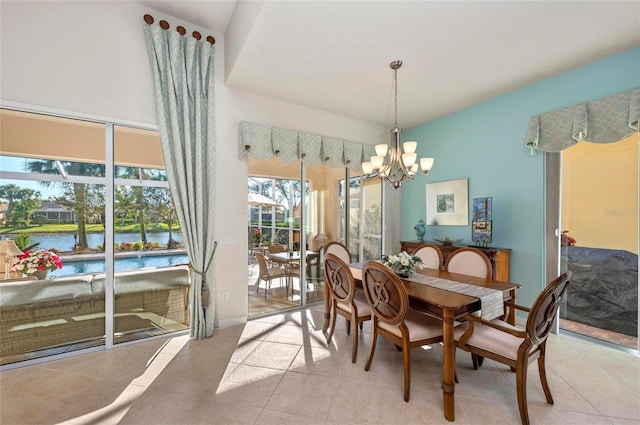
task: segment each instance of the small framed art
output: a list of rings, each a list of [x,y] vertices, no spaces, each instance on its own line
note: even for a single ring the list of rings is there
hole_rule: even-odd
[[[427,225],[468,225],[468,179],[460,179],[427,184],[426,187],[426,205]]]

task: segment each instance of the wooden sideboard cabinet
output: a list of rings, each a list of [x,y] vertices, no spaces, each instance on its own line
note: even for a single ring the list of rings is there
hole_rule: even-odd
[[[477,248],[488,256],[492,266],[492,278],[495,280],[508,282],[510,277],[510,255],[511,249],[497,248],[482,248],[473,246],[472,247]],[[452,252],[462,247],[463,246],[451,245],[444,245],[432,242],[408,241],[400,241],[401,250],[411,254],[421,245],[427,243],[438,246],[441,250],[443,255],[443,264]]]

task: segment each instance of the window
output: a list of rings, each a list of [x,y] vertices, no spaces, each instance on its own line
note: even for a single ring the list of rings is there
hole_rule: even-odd
[[[0,304],[1,352],[2,364],[95,346],[112,344],[187,329],[189,325],[187,294],[189,287],[188,257],[182,248],[181,237],[166,179],[158,132],[120,126],[105,122],[93,122],[4,109],[0,111],[1,127],[0,166],[0,235],[19,241],[23,249],[45,249],[58,253],[62,259],[62,268],[50,271],[46,281],[24,279],[22,274],[14,272],[10,278],[17,281],[10,286],[14,292]],[[109,149],[113,149],[114,160],[107,160]]]

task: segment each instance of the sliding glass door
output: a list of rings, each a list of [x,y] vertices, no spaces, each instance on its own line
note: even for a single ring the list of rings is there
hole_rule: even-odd
[[[249,316],[264,314],[323,300],[324,292],[323,257],[326,244],[331,241],[340,241],[351,248],[353,262],[381,257],[381,179],[364,179],[357,173],[347,173],[346,168],[332,168],[326,165],[305,165],[300,162],[286,164],[274,158],[259,161],[249,157],[248,196],[248,262]],[[351,189],[346,189],[346,180]],[[351,229],[347,235],[346,228]]]
[[[560,309],[560,328],[603,341],[638,350],[638,135],[634,134],[623,141],[608,144],[580,143],[562,152],[560,272],[570,270],[574,273],[573,282],[568,288],[566,298]]]
[[[248,276],[249,316],[253,316],[298,306],[302,304],[301,279],[301,269],[305,266],[301,260],[304,254],[303,215],[303,200],[308,192],[310,183],[302,179],[300,162],[285,163],[276,159],[258,161],[250,158],[247,185],[248,209],[247,213],[248,223],[247,231],[248,243]]]
[[[122,342],[189,329],[188,291],[190,287],[188,257],[180,243],[180,235],[164,172],[158,132],[118,126],[113,123],[73,119],[13,110],[2,109],[2,143],[0,147],[0,236],[13,240],[23,253],[20,257],[3,255],[4,272],[0,280],[2,295],[0,305],[0,364],[7,364]],[[36,276],[16,263],[42,250],[62,260]]]
[[[118,126],[114,126],[114,161],[113,176],[114,180],[113,201],[108,204],[113,206],[114,231],[112,246],[115,261],[113,271],[114,343],[121,343],[188,329],[189,323],[188,293],[190,285],[189,259],[184,249],[180,229],[168,184],[157,132]]]
[[[339,182],[339,191],[341,211],[343,215],[340,221],[340,241],[348,247],[353,261],[358,262],[381,258],[382,252],[382,181],[378,178],[366,178],[359,173],[350,172],[347,180],[343,179]]]

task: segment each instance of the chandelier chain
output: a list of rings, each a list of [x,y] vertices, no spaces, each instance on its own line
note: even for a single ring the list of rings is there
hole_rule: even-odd
[[[398,68],[394,69],[394,94],[395,92],[394,99],[395,112],[394,121],[394,127],[398,129],[398,122],[397,118],[398,112],[398,105],[397,107],[398,102],[397,99],[398,99],[397,78],[397,69]]]

